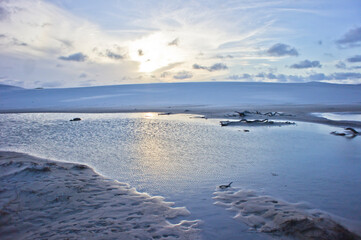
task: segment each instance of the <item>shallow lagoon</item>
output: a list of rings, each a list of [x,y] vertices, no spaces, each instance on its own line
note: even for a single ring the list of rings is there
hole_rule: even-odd
[[[108,177],[131,184],[139,191],[163,196],[169,201],[174,201],[177,206],[185,206],[192,212],[188,219],[200,219],[204,221],[203,227],[205,239],[236,239],[242,235],[246,239],[266,239],[272,236],[247,231],[248,226],[232,219],[233,214],[218,206],[213,205],[212,195],[217,185],[234,181],[233,188],[251,189],[292,202],[305,202],[312,208],[316,208],[347,219],[361,222],[361,210],[359,206],[361,199],[361,136],[351,139],[330,135],[330,131],[341,131],[340,128],[308,123],[299,122],[295,125],[280,127],[220,127],[219,120],[195,118],[185,115],[158,116],[157,114],[86,114],[34,113],[32,114],[2,114],[0,120],[0,149],[23,152],[50,159],[85,163],[93,167],[100,173]],[[84,120],[78,122],[69,122],[73,117],[80,117]],[[242,132],[245,128],[251,132]]]

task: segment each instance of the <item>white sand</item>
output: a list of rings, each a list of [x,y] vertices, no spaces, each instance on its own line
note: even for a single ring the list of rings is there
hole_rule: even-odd
[[[361,123],[354,121],[335,121],[311,115],[312,112],[361,112],[361,85],[314,83],[271,83],[239,82],[205,82],[201,83],[193,82],[189,83],[167,83],[123,85],[60,89],[28,89],[10,88],[0,84],[0,113],[45,112],[72,112],[95,113],[126,112],[159,112],[201,114],[207,117],[222,118],[235,111],[256,110],[265,112],[274,111],[292,113],[293,117],[282,117],[287,120],[314,122],[340,126],[361,127]]]
[[[235,191],[232,189],[224,191],[220,189],[214,193],[215,204],[226,207],[228,209],[236,212],[234,218],[245,223],[256,231],[271,233],[282,236],[291,236],[297,239],[316,239],[320,240],[339,239],[361,239],[361,238],[344,227],[335,221],[328,215],[319,211],[311,211],[301,204],[293,204],[268,196],[262,196],[251,190],[243,190]]]
[[[171,223],[166,220],[189,215],[189,211],[183,207],[172,207],[173,203],[165,202],[162,197],[154,197],[144,193],[140,193],[126,184],[104,178],[96,173],[90,168],[84,165],[49,161],[18,153],[8,152],[0,152],[0,233],[1,239],[131,239],[199,239],[199,220],[189,221],[184,220],[176,224]]]

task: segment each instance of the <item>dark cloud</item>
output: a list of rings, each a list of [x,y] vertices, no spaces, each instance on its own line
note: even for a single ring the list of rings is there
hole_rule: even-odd
[[[361,69],[361,66],[352,66],[351,69]]]
[[[252,75],[245,73],[241,75],[233,75],[228,77],[228,79],[235,80],[243,80],[243,79],[256,81],[263,80],[273,80],[279,82],[302,82],[315,81],[336,80],[340,81],[347,80],[357,80],[361,79],[361,73],[349,72],[342,72],[340,73],[334,73],[327,75],[323,73],[319,73],[313,74],[307,76],[293,75],[278,74],[276,75],[272,73],[260,73],[253,75]]]
[[[73,47],[73,43],[71,41],[63,39],[55,39],[58,41],[64,46],[69,48]]]
[[[6,35],[4,34],[0,34],[0,38],[6,38]]]
[[[278,43],[274,45],[267,50],[268,55],[273,56],[279,57],[284,56],[297,56],[299,55],[298,51],[294,48],[286,44],[280,43]]]
[[[221,55],[216,55],[215,58],[224,59],[230,58],[231,59],[235,57],[231,55],[223,55],[225,56]]]
[[[84,62],[87,58],[87,56],[80,52],[79,53],[75,53],[68,56],[60,56],[58,59],[66,61],[71,61]]]
[[[335,65],[336,68],[343,69],[352,70],[356,70],[361,69],[361,66],[355,66],[347,67],[347,66],[344,62],[340,61]]]
[[[179,42],[179,39],[177,38],[167,44],[170,46],[178,46]]]
[[[7,18],[9,14],[9,13],[5,8],[1,7],[0,8],[0,20],[3,20]]]
[[[201,69],[206,70],[210,72],[224,70],[228,69],[228,68],[225,64],[221,63],[217,63],[209,67],[200,65],[198,64],[193,64],[193,69]]]
[[[319,61],[315,61],[305,60],[303,61],[302,61],[296,64],[291,65],[290,68],[298,69],[311,68],[321,68],[322,66]]]
[[[347,61],[351,63],[360,62],[361,62],[361,55],[355,55],[355,56],[348,58]]]
[[[161,73],[160,77],[163,78],[165,78],[169,76],[170,75],[172,75],[168,72],[164,72],[162,73]]]
[[[233,80],[249,79],[252,77],[250,74],[244,73],[246,74],[238,75],[232,75],[227,78]]]
[[[199,65],[200,64],[193,64],[193,69],[201,69],[208,70],[208,67]]]
[[[346,69],[346,64],[344,62],[340,61],[334,66],[337,68],[342,69]]]
[[[278,78],[275,74],[271,73],[265,74],[267,73],[257,73],[259,74],[255,75],[255,77],[262,78],[272,79],[276,79]]]
[[[209,71],[214,71],[225,70],[229,68],[224,64],[220,63],[219,63],[217,63],[213,65],[209,68]]]
[[[122,55],[118,54],[115,53],[109,50],[106,50],[106,56],[112,59],[119,60],[124,58]]]
[[[312,74],[308,76],[308,79],[312,81],[323,80],[332,80],[329,77],[322,73],[318,73],[316,74]]]
[[[179,72],[175,75],[172,77],[175,79],[186,79],[194,77],[192,76],[194,75],[190,72],[186,71],[182,71],[180,72]]]
[[[361,27],[360,27],[349,30],[343,37],[336,41],[337,44],[342,47],[356,47],[361,46]]]
[[[11,43],[16,46],[28,46],[28,44],[19,40],[16,38],[12,38]]]
[[[361,79],[361,73],[347,72],[343,72],[339,73],[334,73],[329,76],[331,79],[336,80],[347,80],[351,79],[352,80],[357,79]]]
[[[79,75],[79,78],[86,78],[87,76],[87,74],[85,73],[83,73]]]

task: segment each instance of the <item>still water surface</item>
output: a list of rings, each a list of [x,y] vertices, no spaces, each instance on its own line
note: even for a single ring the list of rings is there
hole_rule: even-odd
[[[93,167],[102,175],[132,185],[139,191],[164,196],[167,201],[174,201],[177,206],[186,206],[192,213],[187,219],[200,219],[204,221],[202,228],[205,239],[237,239],[241,236],[245,239],[272,239],[273,237],[263,234],[249,232],[247,226],[232,219],[232,214],[223,208],[213,205],[212,194],[218,185],[233,181],[234,188],[251,189],[292,202],[306,202],[312,207],[352,220],[361,221],[361,136],[351,139],[330,135],[330,131],[343,131],[340,128],[300,122],[295,125],[280,127],[220,127],[218,119],[209,119],[193,118],[189,115],[179,115],[159,116],[155,113],[119,114],[30,113],[32,114],[0,114],[0,149],[29,153],[40,157],[64,161],[85,163]],[[84,119],[78,122],[69,122],[74,116]],[[245,128],[251,132],[243,132]]]

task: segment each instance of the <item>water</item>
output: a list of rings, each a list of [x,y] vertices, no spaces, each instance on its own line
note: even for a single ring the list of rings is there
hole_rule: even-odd
[[[340,128],[301,122],[291,126],[277,127],[220,127],[219,120],[194,118],[186,115],[159,116],[152,113],[142,114],[89,114],[34,113],[30,114],[0,114],[0,149],[29,153],[37,156],[56,160],[85,163],[95,168],[100,174],[132,185],[138,190],[165,197],[167,201],[174,201],[177,206],[186,206],[192,213],[187,219],[203,219],[204,239],[237,239],[241,236],[245,239],[270,239],[275,237],[264,234],[249,232],[247,226],[232,219],[233,214],[213,204],[212,195],[217,185],[227,184],[232,180],[234,188],[252,189],[293,202],[305,201],[311,206],[344,218],[360,222],[361,218],[361,137],[351,139],[330,135],[330,131],[343,131]],[[74,116],[84,119],[78,122],[69,122]],[[248,128],[251,132],[242,132]]]
[[[361,121],[361,114],[359,113],[313,113],[313,115],[336,121]]]

